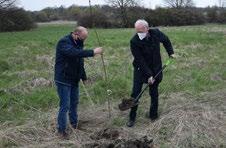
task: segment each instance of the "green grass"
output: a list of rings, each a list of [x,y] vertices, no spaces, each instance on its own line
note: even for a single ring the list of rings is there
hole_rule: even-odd
[[[48,80],[53,80],[53,68],[55,52],[55,45],[60,38],[69,33],[73,29],[73,25],[58,25],[50,26],[41,26],[34,30],[22,32],[18,32],[0,33],[0,109],[0,122],[12,121],[19,124],[30,115],[30,111],[35,109],[45,111],[58,106],[58,99],[54,85],[50,86],[31,87],[30,82],[36,78],[44,78]],[[213,91],[218,89],[225,88],[226,74],[225,68],[226,64],[226,48],[225,25],[208,25],[204,26],[159,28],[169,36],[175,48],[175,51],[178,56],[175,63],[168,68],[165,72],[164,79],[160,87],[160,93],[169,94],[175,92],[187,92],[198,95],[200,92]],[[133,29],[97,29],[101,40],[101,43],[105,50],[104,58],[106,63],[109,83],[103,80],[103,71],[100,56],[93,59],[86,59],[86,64],[87,74],[93,82],[86,87],[89,92],[92,99],[95,103],[102,103],[106,101],[108,97],[115,101],[119,101],[121,98],[128,97],[131,91],[132,86],[132,57],[129,48],[129,41],[135,32]],[[98,46],[97,40],[94,31],[90,29],[90,35],[85,44],[86,48],[92,48]],[[84,92],[83,87],[81,87],[81,104],[89,103],[87,97]],[[167,61],[167,54],[162,46],[162,55],[163,61]],[[218,74],[222,80],[217,80],[211,79],[211,75]],[[121,119],[115,119],[115,125],[121,125]],[[107,89],[111,89],[112,93],[109,97],[107,93]]]

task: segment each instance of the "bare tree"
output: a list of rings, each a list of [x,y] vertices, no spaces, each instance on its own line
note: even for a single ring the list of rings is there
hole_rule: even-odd
[[[164,0],[166,6],[174,8],[177,8],[190,7],[194,6],[194,4],[193,0]]]
[[[128,7],[139,6],[139,5],[141,1],[142,0],[105,0],[107,4],[109,4],[114,7],[119,9],[120,10],[119,14],[123,24],[123,27],[127,27],[129,26],[128,19],[128,14],[127,9]]]
[[[223,6],[222,5],[222,0],[218,0],[219,2],[219,7]]]
[[[14,6],[14,5],[16,1],[17,0],[0,0],[0,10],[6,9],[11,7]]]
[[[219,0],[219,7],[226,7],[226,0]]]

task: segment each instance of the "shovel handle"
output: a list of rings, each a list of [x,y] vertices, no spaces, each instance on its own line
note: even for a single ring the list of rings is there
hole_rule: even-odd
[[[168,65],[172,63],[172,62],[170,59],[168,60],[167,61],[160,71],[154,76],[154,80],[155,79],[159,76],[162,71],[164,71],[164,70]],[[144,88],[138,95],[135,99],[135,100],[133,101],[138,102],[139,99],[146,89],[150,86],[151,86],[151,84],[147,84]]]

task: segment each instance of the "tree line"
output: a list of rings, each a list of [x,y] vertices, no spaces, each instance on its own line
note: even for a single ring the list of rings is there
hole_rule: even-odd
[[[106,0],[108,5],[96,5],[91,7],[87,6],[81,6],[73,5],[67,8],[62,6],[58,7],[49,7],[39,11],[25,11],[24,9],[16,7],[15,0],[0,0],[0,31],[11,31],[28,30],[36,27],[35,22],[47,22],[60,20],[71,21],[77,21],[79,25],[82,25],[89,28],[95,27],[100,28],[126,28],[133,27],[135,21],[141,18],[145,19],[149,22],[151,26],[172,26],[195,25],[199,25],[207,23],[226,23],[226,8],[222,7],[218,7],[196,8],[192,0],[165,0],[165,7],[161,7],[154,9],[150,9],[139,6],[139,0]]]
[[[133,27],[135,21],[140,18],[146,19],[152,26],[173,26],[194,25],[198,25],[208,23],[226,23],[226,8],[216,7],[199,8],[193,7],[174,7],[170,8],[166,7],[153,9],[143,8],[145,7],[134,6],[126,7],[123,13],[119,8],[106,5],[102,6],[97,5],[92,7],[92,10],[90,14],[90,7],[82,7],[73,5],[68,8],[61,7],[59,8],[47,8],[40,11],[35,12],[31,12],[32,17],[35,22],[45,22],[59,20],[64,20],[77,21],[81,25],[88,27],[110,28],[121,27],[126,28]]]

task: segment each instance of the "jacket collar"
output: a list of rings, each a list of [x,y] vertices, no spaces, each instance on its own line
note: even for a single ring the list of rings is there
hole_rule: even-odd
[[[69,35],[70,40],[72,41],[75,46],[78,46],[83,48],[84,44],[83,41],[79,40],[74,40],[72,36],[72,32],[73,33],[72,31]]]
[[[69,37],[69,39],[75,44],[73,45],[77,45],[77,42],[73,39],[72,34],[74,32],[72,32],[68,35]]]

